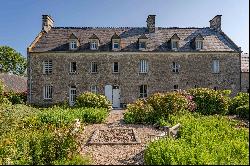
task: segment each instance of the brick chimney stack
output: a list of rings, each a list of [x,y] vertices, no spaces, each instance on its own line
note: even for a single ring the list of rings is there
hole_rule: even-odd
[[[219,32],[221,31],[221,16],[223,15],[216,15],[213,19],[209,21],[210,23],[210,28],[211,28]]]
[[[53,28],[53,24],[54,22],[51,16],[47,15],[42,15],[42,30],[46,31],[47,33],[51,28],[52,26]]]
[[[155,16],[157,15],[148,15],[147,21],[145,22],[147,22],[147,26],[149,33],[154,33],[155,31]]]

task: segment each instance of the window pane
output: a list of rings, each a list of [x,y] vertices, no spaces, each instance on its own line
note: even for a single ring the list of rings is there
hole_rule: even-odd
[[[119,72],[119,67],[118,62],[114,62],[113,65],[113,72]]]
[[[92,73],[96,73],[97,71],[97,62],[92,62],[91,65],[91,71]]]
[[[144,42],[140,42],[139,44],[139,48],[146,48],[146,43]]]
[[[71,62],[70,65],[70,72],[73,72],[71,73],[76,72],[76,62]]]

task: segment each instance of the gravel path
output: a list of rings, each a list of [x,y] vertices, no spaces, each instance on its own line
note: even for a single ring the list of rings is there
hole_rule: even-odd
[[[101,124],[97,124],[89,125],[85,126],[85,128],[81,137],[82,142],[81,151],[82,155],[90,155],[92,159],[92,163],[95,165],[143,165],[143,155],[146,145],[150,140],[149,135],[158,134],[161,132],[157,130],[150,125],[132,125],[124,124],[123,120],[123,116],[124,110],[112,110],[107,118],[105,123]],[[141,144],[133,145],[91,145],[87,144],[91,137],[94,131],[98,129],[102,129],[115,128],[115,127],[130,128],[135,130],[137,134],[141,141]]]

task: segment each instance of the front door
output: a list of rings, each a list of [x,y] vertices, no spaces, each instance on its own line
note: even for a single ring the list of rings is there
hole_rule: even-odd
[[[115,108],[120,108],[120,91],[119,86],[113,86],[113,98],[112,107]]]

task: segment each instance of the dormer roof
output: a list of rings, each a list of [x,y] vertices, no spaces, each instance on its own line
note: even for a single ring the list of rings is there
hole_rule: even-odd
[[[78,41],[78,39],[75,34],[76,33],[71,33],[69,37],[69,39],[77,39]]]
[[[195,40],[204,40],[203,36],[199,33],[195,38]]]
[[[119,37],[115,32],[114,35],[110,38],[113,39],[121,39],[120,35]]]
[[[143,34],[137,39],[148,39],[145,34]]]
[[[98,40],[100,39],[96,36],[98,35],[93,34],[92,35],[89,39],[98,39]]]
[[[180,40],[180,39],[176,33],[171,37],[171,41],[173,39]]]

